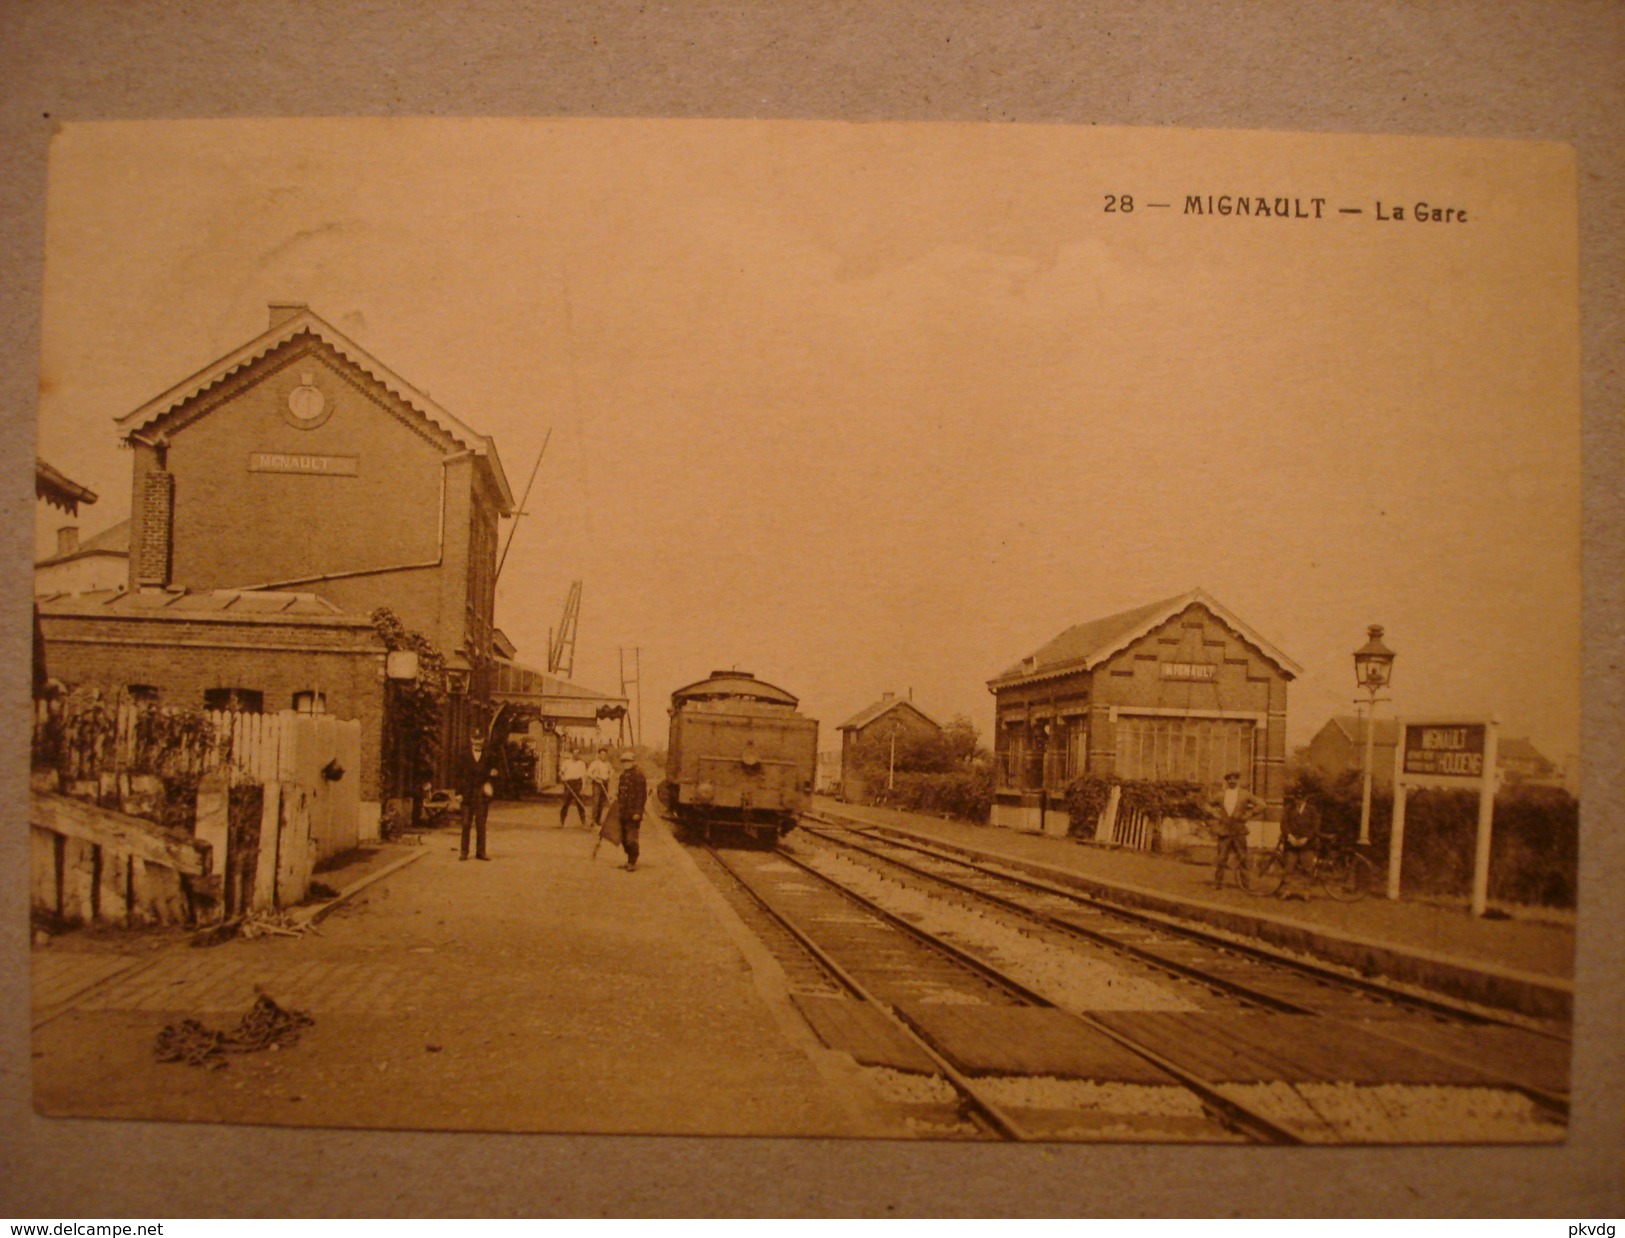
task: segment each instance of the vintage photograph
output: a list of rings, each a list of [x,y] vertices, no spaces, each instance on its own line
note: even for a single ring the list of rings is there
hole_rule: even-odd
[[[1580,780],[1580,365],[1575,155],[1559,143],[1062,126],[783,121],[357,119],[68,123],[51,141],[36,489],[29,847],[33,1103],[43,1116],[414,1130],[1213,1145],[1556,1144],[1568,1133]]]

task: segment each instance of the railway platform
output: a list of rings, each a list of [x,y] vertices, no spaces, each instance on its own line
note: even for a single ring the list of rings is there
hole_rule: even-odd
[[[1460,908],[1406,900],[1391,902],[1379,894],[1346,904],[1315,895],[1307,901],[1282,902],[1229,887],[1214,889],[1211,866],[1163,856],[1094,846],[1073,840],[889,809],[854,805],[820,797],[814,803],[819,812],[907,833],[946,848],[974,851],[1058,884],[1071,885],[1142,911],[1196,921],[1286,950],[1482,1004],[1543,1019],[1567,1020],[1572,1016],[1574,933],[1571,926],[1520,918],[1476,919]]]
[[[582,828],[559,829],[556,805],[498,803],[490,813],[489,862],[459,861],[455,828],[423,834],[421,858],[389,872],[331,910],[313,932],[191,948],[188,935],[65,935],[33,951],[35,1106],[47,1115],[411,1129],[742,1135],[897,1135],[855,1079],[855,1066],[820,1045],[771,978],[720,897],[657,817],[646,822],[638,872],[623,871],[621,853]],[[291,1048],[231,1056],[226,1070],[157,1061],[153,1046],[160,1029],[187,1019],[228,1030],[250,1010],[260,992],[315,1019]],[[357,873],[335,869],[325,879],[339,887]]]

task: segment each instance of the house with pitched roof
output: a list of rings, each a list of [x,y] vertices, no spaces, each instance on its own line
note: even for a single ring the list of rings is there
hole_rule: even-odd
[[[92,592],[123,587],[127,582],[129,571],[129,522],[127,518],[81,541],[77,525],[62,525],[57,530],[57,549],[53,554],[36,561],[34,569],[35,594],[40,595]]]
[[[496,669],[493,615],[499,520],[514,513],[514,499],[494,444],[300,302],[271,304],[267,329],[115,421],[133,460],[127,572],[122,600],[100,599],[101,612],[59,600],[41,609],[53,674],[125,689],[136,684],[166,704],[201,706],[212,700],[273,711],[323,703],[331,710],[364,682],[369,701],[347,717],[374,718],[385,696],[382,643],[363,634],[376,607],[387,607],[445,656],[451,693],[442,720],[438,782],[449,783],[472,729],[489,719]],[[93,631],[114,631],[91,616],[113,616],[145,634],[125,639],[124,664],[85,656]],[[202,685],[175,662],[150,672],[131,641],[187,653],[210,682]],[[330,670],[321,650],[334,642],[351,662]],[[363,751],[378,750],[375,725],[363,735]]]
[[[1072,626],[986,682],[995,699],[994,749],[998,783],[992,821],[1018,828],[1046,829],[1068,784],[1085,773],[1129,779],[1190,781],[1216,786],[1227,771],[1240,772],[1243,785],[1268,801],[1270,820],[1278,820],[1283,796],[1288,684],[1301,673],[1301,667],[1249,624],[1200,588],[1189,592]],[[1263,829],[1257,842],[1272,843],[1273,830]]]
[[[1367,721],[1363,716],[1335,715],[1324,724],[1302,751],[1302,766],[1330,779],[1364,769]],[[1527,737],[1502,736],[1497,743],[1497,768],[1505,785],[1527,784],[1557,786],[1565,785],[1564,771],[1538,750]],[[1377,718],[1371,730],[1373,788],[1385,791],[1392,789],[1399,722],[1391,718]]]
[[[878,736],[895,741],[940,735],[944,728],[907,698],[899,698],[892,692],[885,692],[880,699],[854,715],[838,728],[842,736],[840,784],[842,797],[851,802],[863,802],[876,790],[884,790],[884,779],[880,788],[869,786],[858,765],[857,756],[859,746],[867,737]]]

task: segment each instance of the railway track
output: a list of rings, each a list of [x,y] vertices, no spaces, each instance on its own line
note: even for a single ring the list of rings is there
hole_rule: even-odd
[[[1319,965],[1101,902],[1078,892],[892,837],[806,826],[780,851],[705,852],[763,938],[776,936],[797,1003],[822,1039],[866,1064],[936,1081],[938,1132],[953,1137],[1310,1143],[1546,1142],[1563,1137],[1567,1116],[1567,1040]],[[961,1130],[940,1125],[945,1108],[963,1119]],[[889,1039],[911,1051],[877,1051],[874,1044]]]
[[[1297,1144],[1303,1139],[1146,1046],[1090,1017],[1060,1010],[1047,998],[972,953],[908,921],[785,852],[722,852],[707,846],[702,851],[807,958],[814,959],[850,1001],[862,1004],[871,1047],[891,1041],[891,1063],[932,1075],[952,1090],[952,1106],[979,1135],[1010,1140],[1055,1139],[1088,1123],[1109,1128],[1114,1137],[1132,1137],[1137,1126],[1155,1140],[1234,1141]],[[1100,1111],[1068,1104],[1068,1088],[1037,1070],[986,1076],[964,1059],[964,1041],[986,1028],[990,1011],[1004,1012],[990,1021],[993,1027],[1034,1029],[1049,1044],[1069,1038],[1109,1064],[1115,1077],[1070,1090],[1089,1101],[1138,1100],[1157,1112],[1136,1114],[1122,1106]],[[821,1009],[800,999],[804,1014]]]
[[[803,832],[821,844],[898,871],[923,886],[935,886],[969,902],[989,906],[1039,927],[1049,940],[1105,950],[1236,1003],[1245,1010],[1293,1015],[1294,1035],[1339,1037],[1350,1027],[1358,1028],[1362,1039],[1452,1065],[1529,1099],[1546,1118],[1567,1122],[1568,1037],[1563,1031],[1506,1019],[1359,977],[1259,946],[1246,945],[1158,915],[1131,911],[1072,890],[911,842],[854,831],[832,833],[813,828]]]
[[[1372,978],[1154,912],[1138,910],[1027,875],[980,862],[958,854],[866,828],[863,824],[812,812],[806,817],[832,825],[840,835],[804,826],[802,833],[854,849],[865,849],[897,868],[913,868],[920,876],[1049,922],[1068,932],[1089,936],[1173,971],[1187,970],[1202,982],[1229,988],[1253,1001],[1288,1012],[1332,1014],[1373,1013],[1366,1000],[1432,1018],[1476,1026],[1498,1026],[1568,1045],[1569,1031],[1549,1022],[1498,1012]],[[1254,988],[1228,980],[1234,974],[1251,975]],[[1201,947],[1195,951],[1172,947],[1174,941]],[[1234,960],[1246,960],[1258,966],[1238,968]]]

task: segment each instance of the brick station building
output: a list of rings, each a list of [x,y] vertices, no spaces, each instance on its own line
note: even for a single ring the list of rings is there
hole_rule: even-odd
[[[1084,773],[1147,780],[1186,780],[1216,786],[1226,771],[1239,770],[1243,784],[1269,802],[1268,820],[1278,821],[1283,800],[1287,686],[1302,668],[1212,597],[1199,590],[1073,626],[987,683],[996,700],[994,743],[998,784],[992,817],[993,823],[1028,829],[1051,828],[1067,785]],[[1254,841],[1272,845],[1273,829]]]
[[[363,721],[363,752],[377,754],[385,688],[383,650],[369,619],[374,608],[387,607],[447,657],[451,695],[442,723],[440,783],[452,781],[452,761],[489,713],[494,676],[493,617],[498,522],[515,508],[495,445],[300,303],[274,303],[265,331],[116,421],[133,458],[128,579],[122,596],[72,602],[58,598],[40,609],[50,673],[65,681],[149,693],[163,703],[194,707],[223,702],[270,711],[301,706]],[[364,774],[377,783],[376,759]]]

